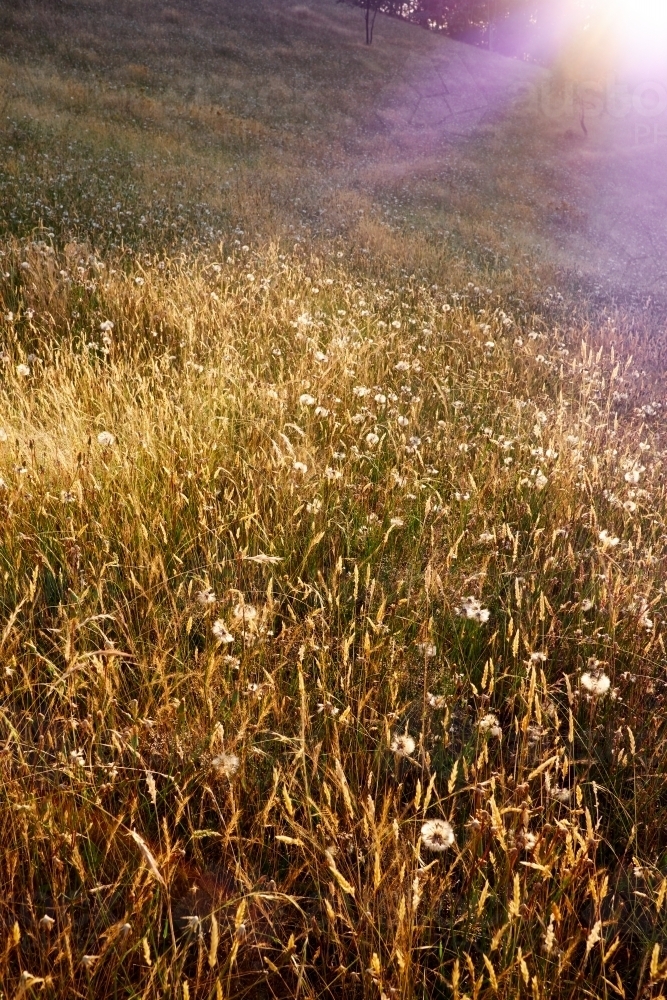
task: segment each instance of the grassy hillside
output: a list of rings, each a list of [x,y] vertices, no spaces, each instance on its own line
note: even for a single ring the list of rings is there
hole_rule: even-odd
[[[512,115],[451,152],[397,146],[373,110],[397,63],[446,43],[399,23],[382,22],[372,51],[364,49],[359,12],[328,4],[170,5],[79,3],[1,5],[3,111],[0,298],[0,639],[3,669],[0,709],[0,988],[4,996],[187,998],[257,997],[492,998],[659,997],[667,974],[666,931],[665,502],[663,407],[664,334],[657,313],[605,300],[533,247],[541,223],[539,143]]]

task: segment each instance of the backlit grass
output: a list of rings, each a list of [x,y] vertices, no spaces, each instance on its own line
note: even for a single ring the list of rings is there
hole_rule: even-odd
[[[184,92],[198,39],[181,8],[146,3],[136,36],[122,19],[107,65],[87,19],[97,7],[7,8],[0,249],[0,988],[4,996],[446,998],[662,997],[666,977],[664,332],[655,304],[623,308],[560,273],[537,253],[524,258],[523,230],[540,221],[528,205],[509,222],[501,186],[475,201],[472,184],[461,184],[440,223],[427,185],[401,205],[383,166],[367,186],[337,183],[358,152],[345,130],[355,114],[348,76],[346,103],[323,104],[330,49],[316,68],[322,26],[297,8],[275,7],[311,59],[309,80],[321,98],[310,137],[290,135],[293,55],[270,54],[277,118],[257,95],[251,129],[225,132],[227,146],[212,154],[213,111],[176,120],[150,95],[160,65],[164,87]],[[245,80],[271,47],[244,7],[233,46]],[[349,162],[309,162],[323,138]],[[342,35],[346,57],[358,68],[363,37]],[[61,17],[78,25],[80,46],[69,56]],[[132,101],[155,101],[144,130]],[[389,73],[379,46],[364,72]],[[474,139],[467,154],[483,166],[489,147]],[[396,23],[387,37],[409,47]]]

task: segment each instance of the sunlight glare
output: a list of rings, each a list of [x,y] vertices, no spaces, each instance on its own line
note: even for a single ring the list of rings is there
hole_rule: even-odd
[[[616,39],[617,50],[625,69],[637,72],[650,72],[667,67],[667,2],[663,0],[607,0],[609,14]]]

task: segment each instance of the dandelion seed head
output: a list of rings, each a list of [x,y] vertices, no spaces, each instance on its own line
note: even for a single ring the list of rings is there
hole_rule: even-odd
[[[230,633],[224,620],[218,619],[213,624],[211,628],[212,633],[218,641],[225,644],[229,644],[234,642],[234,636]]]
[[[394,734],[390,746],[391,750],[399,757],[410,757],[414,753],[416,746],[415,740],[407,734]]]
[[[236,774],[240,766],[240,760],[237,755],[229,753],[222,753],[211,760],[211,765],[218,774],[230,779]]]
[[[331,702],[327,700],[327,701],[317,704],[317,713],[326,715],[326,716],[334,718],[340,713],[340,709]]]
[[[216,595],[211,587],[207,587],[197,592],[196,597],[197,603],[203,606],[208,606],[216,603]]]
[[[603,697],[609,691],[611,682],[609,677],[601,670],[585,671],[581,676],[581,686],[588,694],[595,698]]]
[[[443,852],[454,845],[455,839],[453,828],[446,820],[434,819],[424,823],[421,828],[421,837],[422,845],[428,850],[438,853]]]
[[[463,600],[461,605],[456,610],[456,614],[461,617],[481,623],[485,623],[489,620],[490,614],[489,610],[483,608],[478,600],[471,595]]]
[[[255,621],[258,617],[258,611],[256,607],[250,603],[240,602],[233,608],[233,617],[240,621],[249,622]]]

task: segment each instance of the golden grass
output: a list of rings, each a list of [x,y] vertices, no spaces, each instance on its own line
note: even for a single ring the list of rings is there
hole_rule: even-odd
[[[76,253],[59,260],[45,244],[15,244],[6,260],[16,310],[3,320],[2,447],[3,753],[2,757],[3,989],[38,987],[58,996],[420,995],[574,997],[607,981],[611,992],[657,995],[662,975],[663,833],[652,817],[664,788],[664,493],[659,408],[625,357],[546,333],[538,319],[510,315],[491,290],[434,291],[414,278],[399,291],[355,279],[346,268],[271,252],[138,261],[121,271]],[[419,832],[434,817],[451,822],[456,842],[441,854],[429,852]],[[611,690],[595,697],[596,670],[610,678]]]
[[[398,59],[436,44],[431,36],[383,22],[383,45],[365,51],[357,13],[337,7],[164,5],[146,0],[140,5],[27,4],[1,7],[3,114],[0,171],[0,988],[3,996],[134,998],[338,997],[566,1000],[663,996],[665,975],[665,557],[664,326],[655,308],[620,308],[558,273],[546,253],[528,254],[543,208],[563,193],[520,161],[546,141],[514,121],[476,138],[445,167],[431,149],[395,147],[381,129],[361,131]]]

